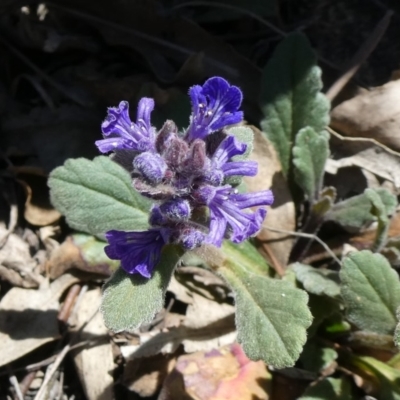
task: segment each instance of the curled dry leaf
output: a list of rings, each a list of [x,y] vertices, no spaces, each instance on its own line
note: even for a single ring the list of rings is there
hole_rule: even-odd
[[[47,185],[47,176],[41,169],[30,167],[20,167],[15,170],[17,177],[24,188],[26,193],[26,198],[24,214],[25,219],[32,225],[41,226],[51,225],[60,219],[61,215],[50,203],[49,189]]]
[[[76,234],[68,238],[57,248],[53,251],[48,262],[48,268],[51,279],[57,278],[67,271],[74,268],[93,273],[110,276],[113,270],[118,266],[117,262],[111,260],[105,255],[104,250],[106,243],[98,240],[92,236],[83,234]]]
[[[355,97],[340,104],[332,110],[331,119],[331,124],[333,128],[349,136],[354,136],[372,138],[385,145],[398,151],[400,150],[400,137],[398,133],[400,124],[400,80],[396,80],[368,91],[364,91]]]
[[[74,323],[76,331],[76,335],[79,335],[79,341],[86,342],[86,345],[77,349],[74,353],[74,361],[86,396],[88,400],[113,400],[113,382],[112,373],[114,366],[112,350],[108,334],[108,330],[105,326],[102,316],[98,311],[101,303],[101,294],[100,287],[85,293],[75,314],[75,319]],[[83,327],[82,331],[78,330]]]
[[[293,201],[286,181],[283,175],[280,163],[275,150],[271,142],[257,128],[252,127],[254,134],[254,148],[252,153],[250,159],[258,162],[258,173],[256,177],[245,178],[244,180],[249,192],[270,189],[272,188],[274,195],[274,204],[269,208],[265,223],[269,227],[289,231],[295,231],[295,210]],[[271,254],[282,267],[286,266],[293,243],[293,237],[285,234],[270,231],[263,228],[257,237],[262,243],[265,251],[272,259]]]
[[[355,140],[351,138],[344,137],[331,130],[331,138],[330,143],[333,150],[334,158],[327,159],[325,170],[330,174],[336,175],[342,169],[352,167],[362,168],[364,175],[367,172],[392,183],[396,189],[400,189],[400,154],[391,150],[384,146],[380,146],[379,143],[375,143],[369,139],[362,140]],[[346,175],[346,180],[340,179],[343,186],[348,180],[348,175],[349,168],[344,175]],[[347,183],[352,191],[354,184]]]
[[[59,298],[68,287],[79,280],[75,277],[69,274],[65,274],[54,282],[47,288],[39,290],[34,290],[19,288],[13,288],[5,294],[0,303],[0,366],[5,365],[29,353],[42,345],[59,337],[59,333],[57,319],[57,315],[59,307]]]
[[[235,344],[205,353],[201,352],[179,357],[174,369],[165,380],[159,399],[166,400],[178,399],[207,400],[217,400],[230,399],[251,400],[255,398],[265,400],[269,399],[271,376],[262,360],[255,362],[248,359],[239,344]]]

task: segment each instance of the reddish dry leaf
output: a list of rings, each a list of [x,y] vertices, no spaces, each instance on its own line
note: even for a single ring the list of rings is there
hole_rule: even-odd
[[[271,377],[263,361],[250,361],[244,353],[240,345],[236,344],[206,353],[201,352],[179,357],[175,367],[165,381],[160,395],[159,400],[191,399],[196,400],[226,400],[230,399],[251,400],[255,398],[262,400],[267,400],[269,397]]]

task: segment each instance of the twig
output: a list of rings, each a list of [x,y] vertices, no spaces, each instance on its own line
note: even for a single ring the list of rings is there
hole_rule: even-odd
[[[42,400],[44,397],[46,392],[47,386],[52,378],[54,374],[57,370],[59,366],[69,351],[71,347],[71,343],[68,343],[63,349],[57,356],[53,364],[49,366],[42,384],[39,390],[34,399],[35,400]]]
[[[37,371],[32,371],[30,372],[24,376],[19,385],[21,389],[22,394],[25,395],[29,389],[30,387],[30,386],[35,378],[37,373]]]
[[[13,375],[13,374],[9,376],[9,380],[15,391],[16,397],[17,395],[18,400],[24,400],[23,393],[22,395],[21,389],[19,385],[18,381],[15,375]]]
[[[303,237],[315,240],[322,246],[339,265],[341,265],[341,262],[334,253],[325,242],[324,242],[317,236],[313,234],[309,234],[300,232],[290,231],[273,228],[268,226],[264,224],[262,229],[266,229],[273,232],[288,234],[294,236]]]
[[[78,284],[74,284],[69,290],[62,307],[58,314],[57,318],[59,322],[67,323],[68,320],[71,314],[71,311],[73,307],[75,300],[79,294],[82,287]]]
[[[255,13],[246,9],[232,5],[228,4],[208,1],[189,1],[172,7],[173,10],[175,10],[192,6],[202,6],[222,8],[234,11],[240,14],[245,14],[258,21],[280,35],[286,37],[288,33],[280,29]]]
[[[275,25],[256,14],[251,11],[247,10],[243,8],[228,4],[208,1],[189,1],[172,7],[173,10],[175,10],[191,6],[202,6],[222,8],[237,12],[237,13],[247,15],[256,20],[276,33],[283,37],[287,37],[291,32],[286,32],[275,26]],[[317,54],[318,59],[336,70],[340,70],[340,67],[339,67],[330,61],[321,56]]]
[[[21,52],[0,35],[0,42],[4,45],[16,56],[26,64],[39,76],[45,81],[52,86],[66,97],[81,106],[86,107],[90,105],[89,102],[83,100],[78,96],[67,88],[62,85],[48,75],[44,72],[35,64],[27,57]]]
[[[400,158],[400,153],[395,151],[372,138],[356,137],[350,137],[344,136],[340,134],[330,127],[327,127],[326,130],[331,134],[339,139],[343,141],[364,142],[372,143],[373,144],[381,148],[385,151],[395,156]]]
[[[357,72],[361,66],[375,49],[382,38],[388,27],[393,14],[393,10],[389,10],[380,21],[375,28],[350,61],[349,66],[344,74],[341,75],[326,92],[326,96],[329,100],[333,100],[353,77]]]

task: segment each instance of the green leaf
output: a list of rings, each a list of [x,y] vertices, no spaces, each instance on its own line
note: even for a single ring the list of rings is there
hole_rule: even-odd
[[[324,321],[328,320],[326,323],[331,327],[332,323],[332,319],[336,320],[333,323],[342,333],[342,326],[341,321],[337,321],[337,317],[342,318],[340,308],[340,304],[335,300],[329,297],[324,296],[320,296],[309,293],[309,307],[311,311],[313,318],[312,324],[308,330],[309,337],[312,337],[317,331],[321,324],[326,325]],[[333,332],[335,329],[333,327]]]
[[[387,215],[391,215],[394,212],[397,205],[397,199],[395,195],[389,193],[387,196],[388,204],[384,203],[381,198],[375,190],[368,188],[364,192],[370,201],[372,206],[371,209],[372,214],[376,216],[378,220],[378,224],[375,241],[372,250],[378,252],[382,249],[386,241],[390,221]]]
[[[352,197],[336,204],[332,208],[325,216],[325,220],[335,221],[351,232],[357,231],[368,224],[376,220],[373,205],[371,202],[371,191],[375,192],[380,198],[385,207],[388,216],[394,212],[397,202],[393,195],[387,189],[379,188],[377,189],[367,189],[369,194],[364,193],[360,195]]]
[[[240,260],[230,258],[218,271],[233,290],[236,304],[236,324],[238,332],[238,340],[242,345],[247,356],[253,360],[262,360],[269,365],[278,368],[293,366],[299,356],[306,339],[306,329],[311,325],[312,317],[307,305],[308,295],[303,291],[293,287],[287,282],[252,273],[240,265]]]
[[[49,182],[52,204],[65,216],[68,223],[74,229],[100,237],[107,231],[112,229],[123,230],[145,230],[148,226],[148,214],[150,202],[132,188],[130,175],[119,165],[108,158],[100,155],[92,161],[82,158],[67,160],[64,165],[55,169],[50,175]]]
[[[244,268],[250,272],[262,275],[268,275],[270,271],[270,267],[265,259],[251,243],[251,242],[247,240],[239,244],[235,244],[228,240],[223,241],[222,249],[224,254],[228,259],[233,260],[239,264]]]
[[[109,259],[104,251],[104,249],[107,244],[108,243],[98,240],[95,236],[79,233],[72,235],[73,242],[79,249],[81,253],[82,258],[88,265],[88,267],[96,267],[96,271],[98,271],[100,266],[104,266],[105,272],[109,270],[113,271],[117,269],[119,265],[119,261]]]
[[[325,163],[329,155],[329,135],[325,130],[318,134],[312,127],[302,128],[297,134],[293,151],[294,177],[296,182],[305,193],[307,197],[312,203],[318,199],[322,186],[322,181],[324,173]]]
[[[260,104],[264,117],[261,122],[262,129],[274,145],[278,153],[282,166],[283,173],[287,178],[290,165],[293,143],[296,135],[302,128],[309,127],[319,134],[329,123],[329,113],[330,103],[320,91],[322,86],[320,69],[316,65],[316,57],[307,39],[301,34],[296,33],[288,36],[276,49],[272,57],[264,69],[262,83]]]
[[[388,334],[392,335],[396,325],[396,310],[400,303],[400,283],[398,274],[391,267],[387,260],[381,254],[374,254],[367,250],[357,252],[353,252],[344,258],[343,262],[343,266],[340,272],[341,283],[341,292],[348,314],[348,320],[354,324],[360,329],[381,334]]]
[[[296,275],[297,280],[302,283],[304,289],[313,294],[318,295],[325,295],[329,297],[336,298],[340,296],[340,292],[339,277],[338,272],[324,269],[317,269],[313,267],[299,263],[295,263],[292,267]]]
[[[351,362],[357,369],[356,373],[364,378],[370,385],[370,389],[371,395],[376,396],[377,399],[388,400],[400,400],[400,371],[395,369],[380,361],[374,358],[365,356],[361,357],[356,356],[352,356]]]
[[[304,347],[299,360],[301,364],[303,369],[314,372],[320,372],[329,367],[337,358],[338,354],[333,348],[329,347],[322,347],[313,342],[308,341]]]
[[[394,341],[395,345],[399,348],[400,351],[400,304],[397,310],[396,317],[397,315],[397,320],[399,321],[396,327],[394,335]]]
[[[299,399],[300,400],[353,400],[351,389],[351,384],[347,378],[325,378],[317,383],[317,384],[309,387]]]
[[[107,327],[114,332],[129,331],[137,328],[141,325],[146,324],[151,322],[156,314],[163,306],[166,291],[175,267],[183,253],[180,247],[170,245],[163,248],[160,261],[155,268],[153,275],[149,280],[137,274],[132,275],[128,274],[120,267],[115,273],[105,284],[103,288],[103,297],[102,304],[100,309]]]

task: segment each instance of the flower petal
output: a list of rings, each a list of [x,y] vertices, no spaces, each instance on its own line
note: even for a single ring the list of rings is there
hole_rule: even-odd
[[[122,268],[127,272],[131,274],[138,273],[149,279],[153,270],[160,258],[161,250],[166,242],[164,238],[166,235],[159,229],[151,229],[143,232],[128,232],[113,230],[106,232],[106,238],[110,245],[105,247],[105,251],[108,257],[112,259],[120,260]]]

